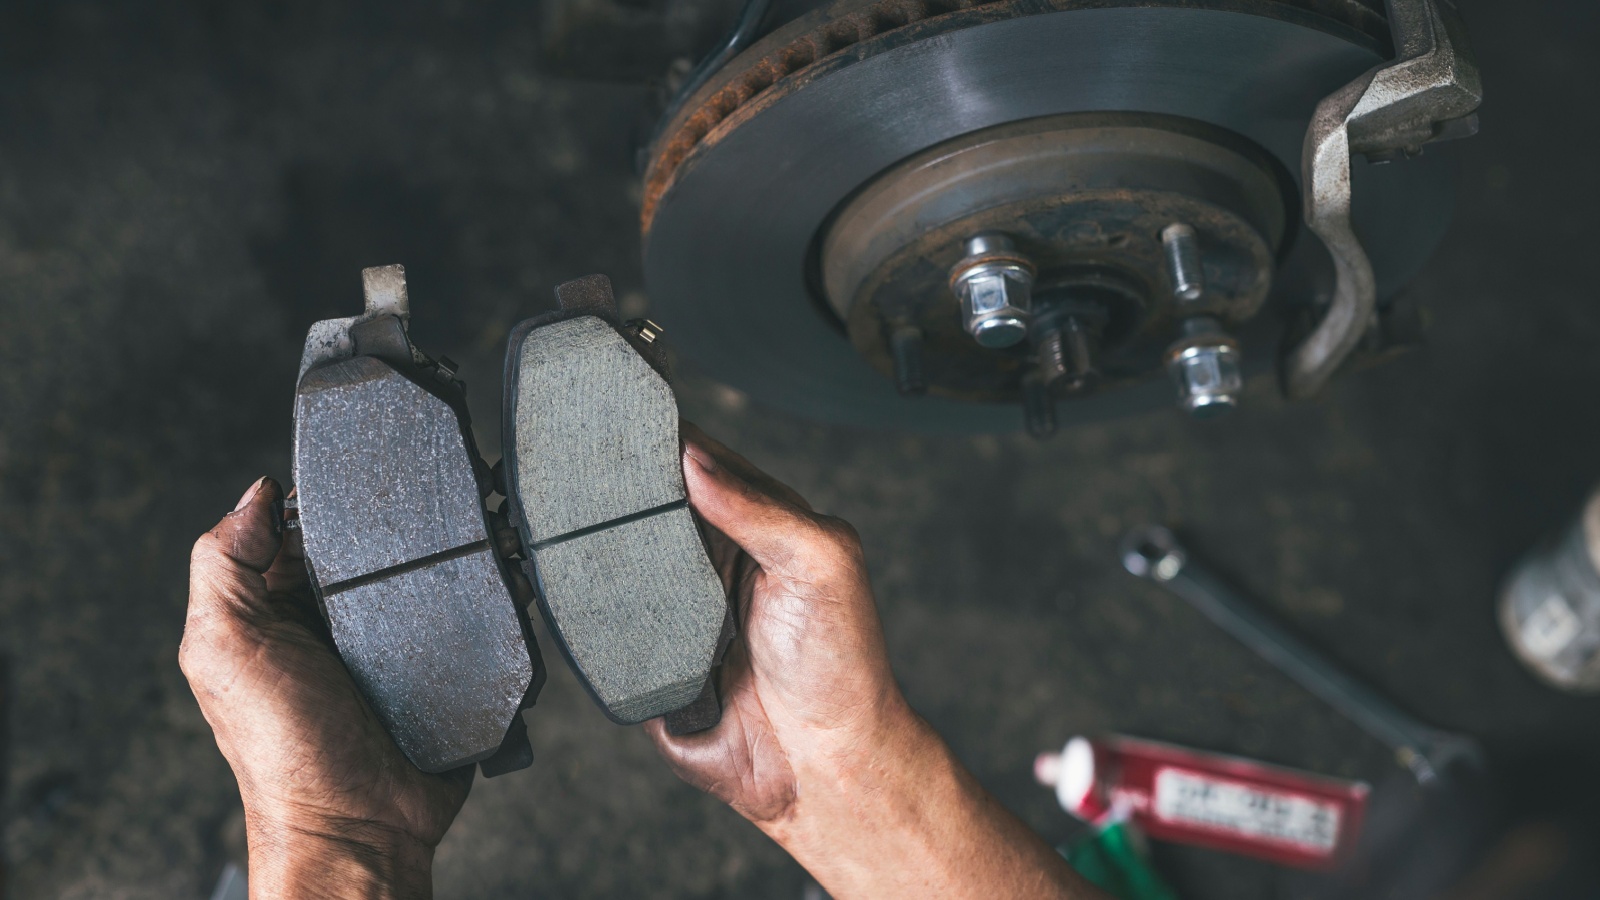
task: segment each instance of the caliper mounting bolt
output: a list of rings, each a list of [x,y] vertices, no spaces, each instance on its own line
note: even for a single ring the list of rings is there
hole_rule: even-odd
[[[950,286],[960,304],[965,329],[982,347],[1002,350],[1026,339],[1031,313],[1031,293],[1035,272],[1033,264],[1019,252],[1011,238],[999,232],[983,232],[968,238],[965,244],[966,256],[951,269]]]

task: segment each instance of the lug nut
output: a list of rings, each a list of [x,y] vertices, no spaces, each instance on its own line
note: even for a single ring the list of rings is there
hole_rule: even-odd
[[[1181,302],[1192,302],[1200,299],[1204,290],[1203,273],[1197,235],[1191,226],[1181,223],[1173,223],[1162,230],[1161,235],[1167,271],[1174,297]]]
[[[1179,406],[1197,418],[1210,418],[1226,412],[1237,406],[1239,393],[1242,389],[1242,375],[1237,341],[1227,334],[1213,316],[1196,316],[1183,322],[1184,336],[1169,347],[1166,356],[1166,366],[1177,387]]]
[[[893,363],[896,388],[902,396],[920,396],[925,394],[927,387],[923,369],[923,332],[915,326],[903,324],[891,327],[889,342]]]
[[[997,349],[1013,346],[1026,338],[1031,312],[1031,290],[1034,278],[1034,268],[1030,261],[1019,253],[1011,239],[1003,234],[987,232],[970,237],[966,243],[966,256],[952,269],[950,285],[960,303],[965,329],[982,347]]]

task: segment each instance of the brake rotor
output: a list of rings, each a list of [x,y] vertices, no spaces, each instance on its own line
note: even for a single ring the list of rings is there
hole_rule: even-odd
[[[1190,221],[1221,254],[1207,254],[1208,304],[1240,329],[1248,369],[1271,367],[1283,318],[1256,312],[1308,303],[1326,280],[1324,251],[1296,234],[1299,152],[1316,101],[1382,59],[1387,24],[1374,10],[1358,2],[1189,2],[1165,4],[1011,0],[963,8],[847,0],[784,25],[740,56],[688,100],[657,142],[644,184],[645,271],[654,306],[680,329],[680,346],[711,374],[769,403],[819,419],[865,424],[999,430],[1017,427],[1018,352],[993,353],[963,341],[955,301],[939,282],[973,228],[1003,227],[1042,259],[1042,290],[1103,305],[1109,388],[1061,404],[1057,417],[1068,424],[1169,404],[1172,395],[1155,362],[1172,317],[1161,304],[1153,239],[1163,218]],[[1449,215],[1449,169],[1431,155],[1398,167],[1358,167],[1356,225],[1371,254],[1381,290],[1391,292],[1414,274],[1442,233]],[[928,333],[930,397],[903,399],[889,377],[884,324],[910,318]]]

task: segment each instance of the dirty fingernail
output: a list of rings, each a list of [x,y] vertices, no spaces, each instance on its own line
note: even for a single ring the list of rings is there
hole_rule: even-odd
[[[267,476],[263,476],[256,480],[240,499],[233,510],[236,512],[244,508],[252,502],[267,481]]]
[[[715,458],[703,448],[693,443],[685,442],[685,455],[693,459],[700,468],[708,472],[716,472],[717,466]]]

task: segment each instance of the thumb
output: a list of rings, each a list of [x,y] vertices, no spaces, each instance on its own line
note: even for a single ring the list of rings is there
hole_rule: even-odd
[[[191,557],[191,605],[207,595],[225,594],[241,600],[247,595],[266,592],[263,574],[270,568],[282,545],[280,505],[283,497],[281,486],[269,476],[255,482],[243,495],[234,509],[196,542]],[[259,583],[260,591],[252,590]]]
[[[683,466],[690,504],[701,517],[740,547],[763,569],[776,574],[792,569],[798,549],[821,528],[815,518],[790,502],[762,491],[718,460],[704,448],[686,441]]]

